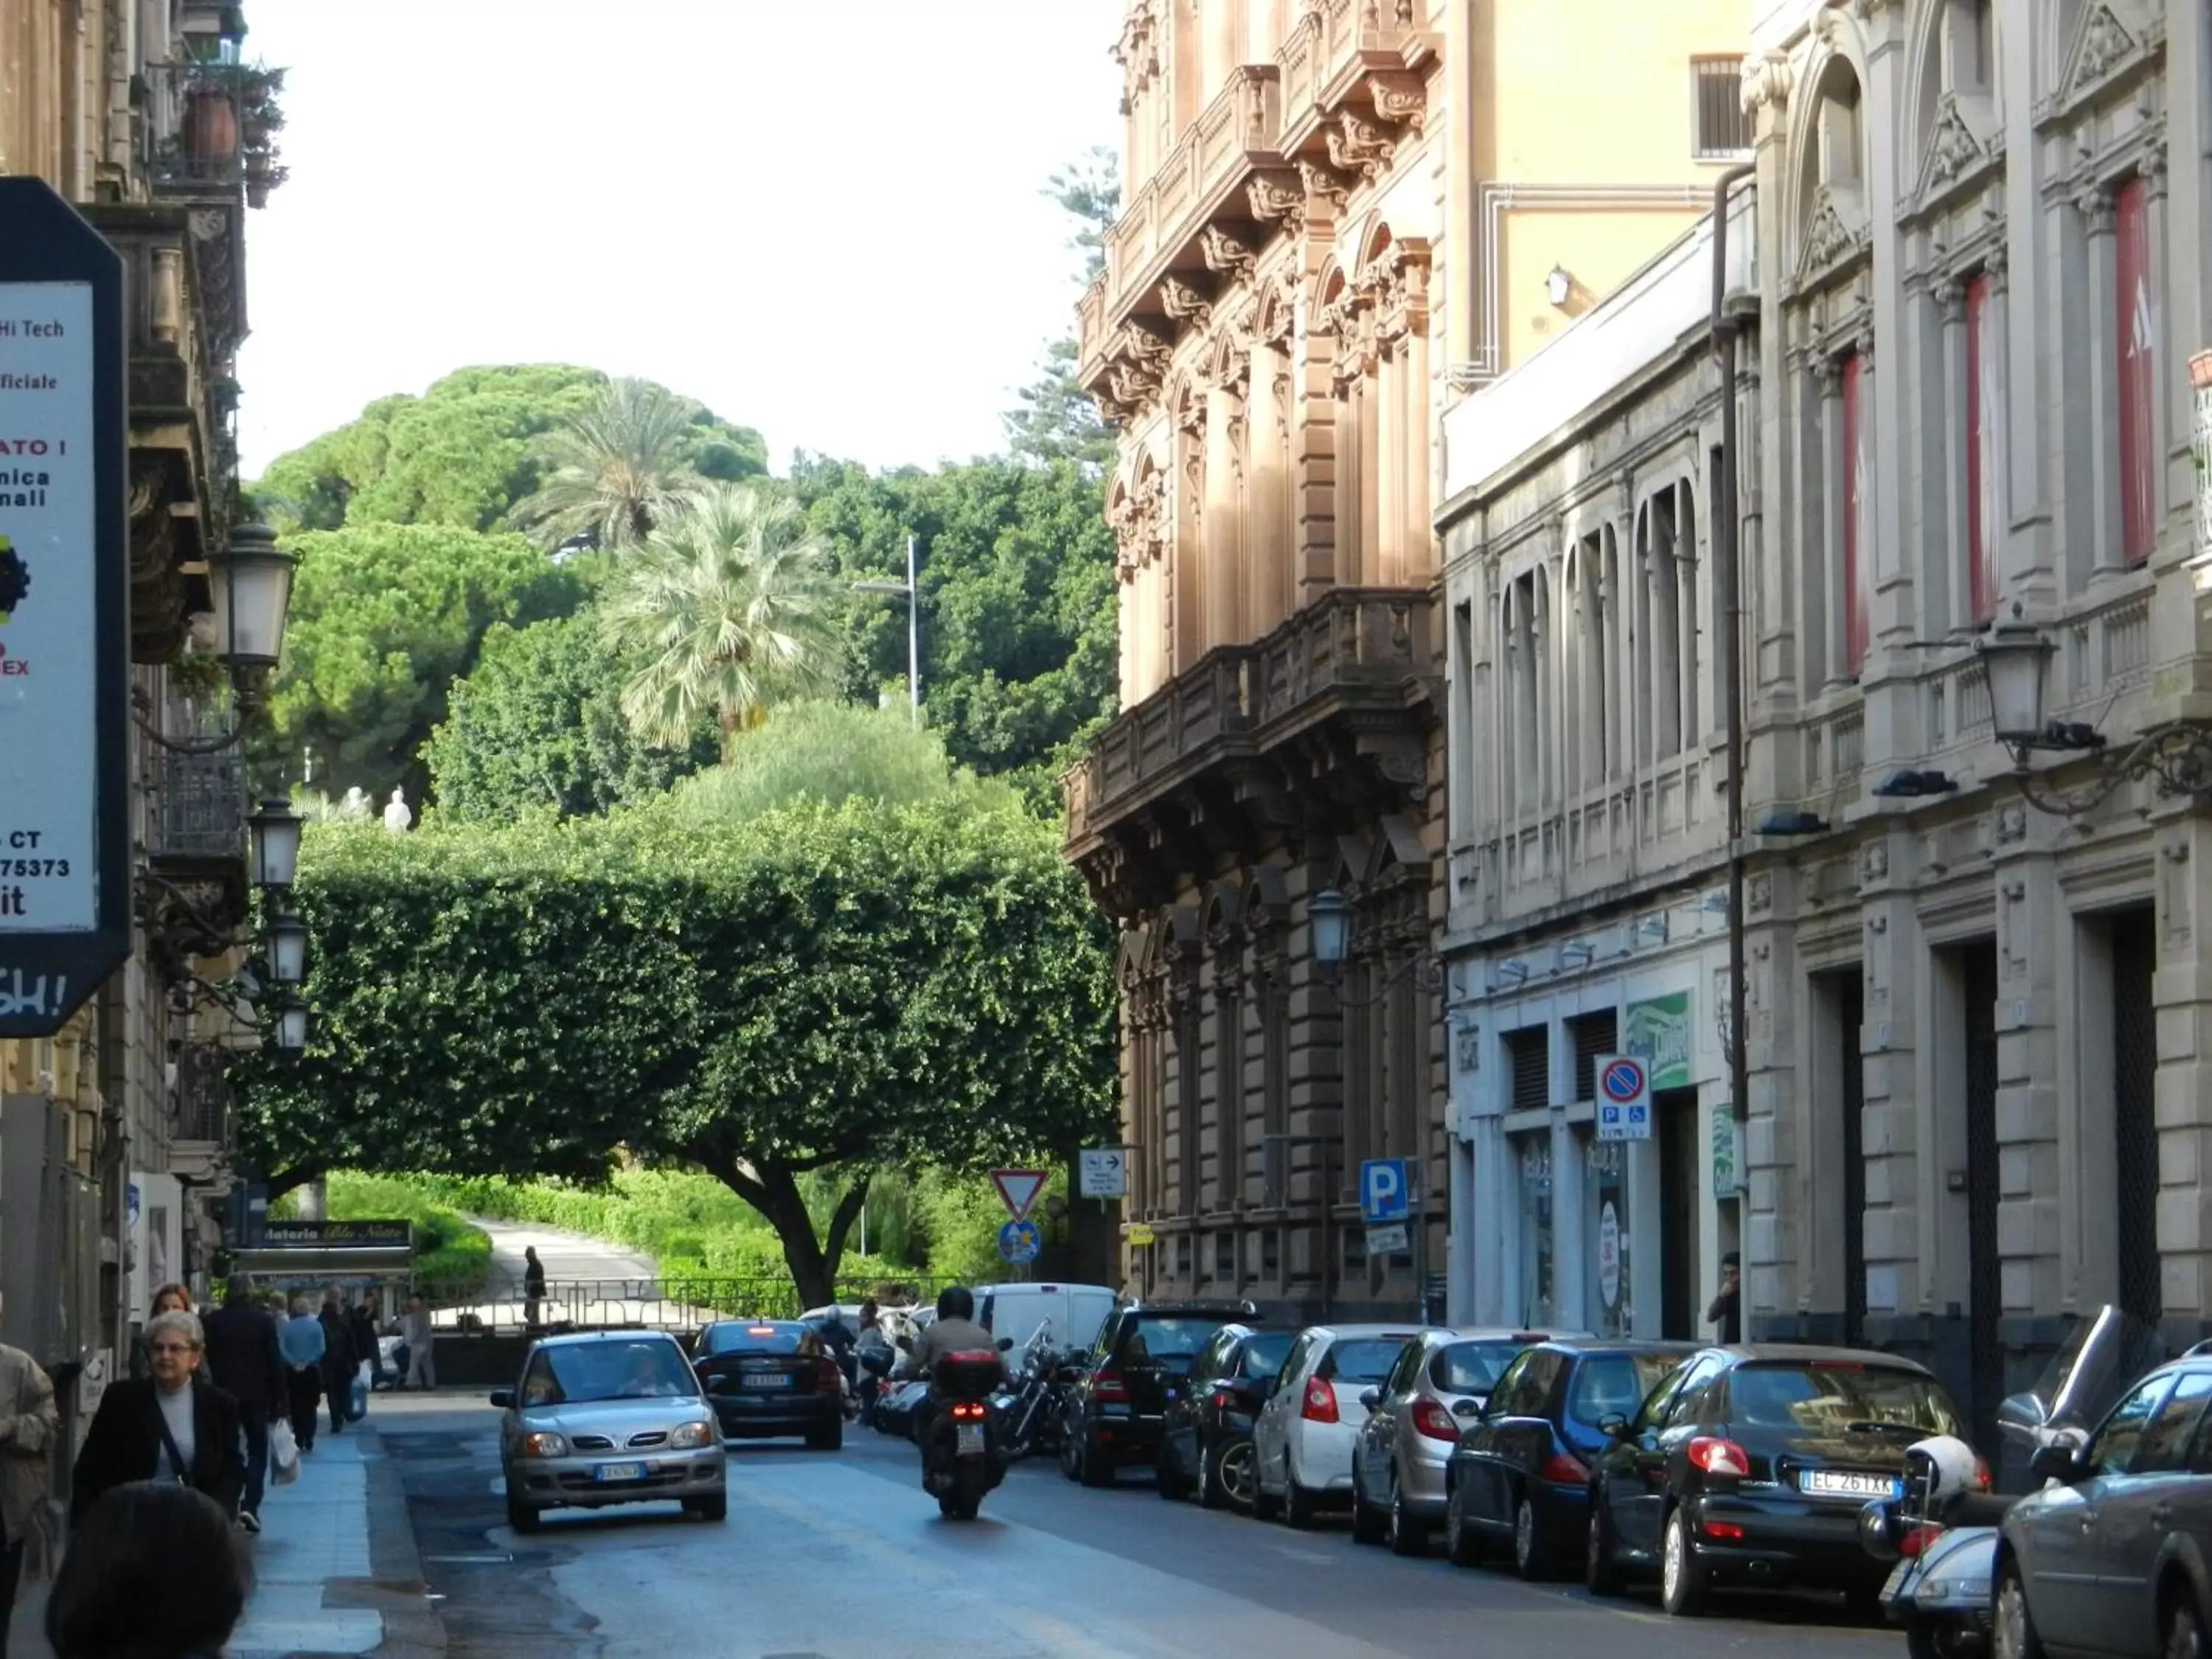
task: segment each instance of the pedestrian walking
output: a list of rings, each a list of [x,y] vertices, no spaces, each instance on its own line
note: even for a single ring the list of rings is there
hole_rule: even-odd
[[[251,1583],[250,1569],[230,1523],[216,1502],[172,1481],[142,1481],[116,1486],[94,1504],[75,1527],[46,1609],[46,1635],[57,1659],[210,1659],[224,1650],[246,1606]]]
[[[323,1327],[307,1297],[300,1296],[291,1302],[291,1316],[280,1329],[280,1350],[288,1367],[288,1390],[291,1424],[301,1453],[312,1450],[316,1431],[316,1411],[320,1395],[325,1340]]]
[[[374,1291],[368,1291],[355,1302],[349,1314],[350,1329],[358,1361],[367,1364],[371,1371],[368,1385],[373,1389],[381,1385],[383,1370],[376,1321],[372,1308]]]
[[[148,1322],[162,1313],[169,1311],[194,1311],[189,1288],[180,1283],[167,1282],[157,1287],[151,1300],[147,1317]],[[142,1378],[150,1375],[150,1366],[143,1328],[132,1343],[131,1376]]]
[[[1718,1340],[1724,1345],[1741,1342],[1741,1253],[1730,1250],[1721,1257],[1721,1278],[1718,1293],[1705,1311],[1706,1322],[1718,1326]]]
[[[546,1277],[544,1269],[534,1246],[526,1246],[525,1252],[524,1290],[526,1299],[526,1324],[535,1328],[541,1322],[542,1305],[546,1295]]]
[[[431,1389],[437,1385],[433,1347],[435,1328],[423,1298],[419,1294],[410,1297],[405,1313],[402,1318],[402,1339],[410,1356],[404,1387]]]
[[[206,1344],[198,1316],[171,1310],[149,1322],[147,1336],[152,1376],[112,1382],[104,1393],[75,1465],[71,1507],[73,1522],[109,1491],[133,1481],[161,1479],[191,1486],[216,1502],[228,1524],[237,1511],[246,1480],[237,1401],[199,1374]]]
[[[203,1322],[207,1349],[205,1367],[211,1381],[237,1401],[245,1446],[246,1486],[239,1512],[240,1523],[251,1532],[260,1531],[258,1512],[264,1492],[269,1465],[270,1423],[289,1410],[289,1381],[276,1321],[258,1303],[247,1276],[237,1273],[230,1279],[222,1306],[209,1314]]]
[[[350,1322],[343,1307],[340,1291],[334,1287],[326,1291],[320,1318],[325,1340],[322,1371],[325,1394],[333,1435],[342,1433],[348,1420],[352,1388],[357,1377],[359,1362],[355,1346]]]
[[[0,1659],[5,1659],[9,1622],[19,1584],[27,1538],[44,1504],[47,1494],[48,1455],[60,1429],[52,1382],[29,1353],[0,1344],[0,1397],[8,1414],[0,1420]]]

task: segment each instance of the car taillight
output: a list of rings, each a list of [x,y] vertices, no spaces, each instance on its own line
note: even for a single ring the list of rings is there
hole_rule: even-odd
[[[1977,1457],[1973,1479],[1973,1486],[1976,1491],[1986,1492],[1991,1490],[1992,1485],[1991,1471],[1984,1460]]]
[[[1460,1427],[1449,1411],[1437,1401],[1424,1397],[1416,1402],[1413,1414],[1413,1425],[1422,1436],[1456,1443],[1460,1437]]]
[[[1725,1477],[1745,1477],[1751,1472],[1747,1455],[1737,1443],[1717,1437],[1698,1437],[1690,1441],[1686,1455],[1692,1464],[1707,1474]]]
[[[1898,1541],[1900,1556],[1917,1559],[1942,1534],[1943,1528],[1924,1524],[1913,1527]]]
[[[1234,1396],[1226,1389],[1216,1389],[1211,1396],[1211,1404],[1215,1410],[1227,1410],[1232,1407]]]
[[[1316,1377],[1309,1380],[1304,1391],[1301,1415],[1304,1420],[1319,1423],[1334,1424],[1340,1421],[1340,1411],[1335,1390],[1330,1382]]]
[[[1586,1466],[1571,1455],[1554,1451],[1547,1460],[1539,1471],[1539,1478],[1546,1482],[1560,1485],[1585,1486],[1589,1480],[1589,1471]]]
[[[1741,1540],[1745,1535],[1744,1528],[1739,1524],[1715,1520],[1703,1522],[1702,1529],[1706,1536],[1723,1540]]]
[[[951,1408],[951,1415],[955,1421],[981,1421],[987,1414],[985,1405],[979,1401],[959,1401],[953,1404]]]
[[[1091,1395],[1097,1401],[1110,1402],[1126,1402],[1128,1398],[1127,1388],[1118,1372],[1106,1370],[1094,1373],[1091,1381]]]
[[[835,1390],[842,1388],[842,1374],[841,1368],[834,1358],[824,1358],[817,1360],[817,1386],[825,1390]]]

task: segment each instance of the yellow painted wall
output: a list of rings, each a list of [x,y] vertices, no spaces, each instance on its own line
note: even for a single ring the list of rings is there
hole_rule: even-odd
[[[1536,207],[1506,211],[1501,219],[1499,240],[1503,296],[1502,335],[1509,368],[1539,350],[1694,223],[1698,213],[1616,210],[1585,212]],[[1555,264],[1574,279],[1565,307],[1552,304],[1547,282]]]

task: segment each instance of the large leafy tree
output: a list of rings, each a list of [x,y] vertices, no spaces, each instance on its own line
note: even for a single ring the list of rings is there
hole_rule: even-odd
[[[1115,447],[1115,434],[1098,416],[1095,403],[1075,380],[1079,344],[1073,337],[1062,337],[1047,345],[1036,380],[1018,392],[1018,406],[1005,416],[1009,447],[1014,455],[1037,461],[1069,460],[1100,471],[1111,465]],[[1078,257],[1083,283],[1092,282],[1104,268],[1104,235],[1121,210],[1118,158],[1110,149],[1095,148],[1053,175],[1043,193],[1059,204],[1074,222],[1067,246]]]
[[[956,762],[981,772],[1016,774],[1039,784],[1114,708],[1115,656],[1112,535],[1103,521],[1098,481],[1074,461],[982,460],[927,473],[871,474],[856,465],[801,457],[793,483],[813,526],[836,546],[846,580],[903,574],[905,535],[915,532],[921,543],[922,678],[927,715]],[[907,641],[902,607],[866,598],[849,600],[848,693],[861,696],[905,676]]]
[[[836,665],[829,549],[791,498],[757,485],[717,485],[696,494],[612,573],[601,611],[609,642],[635,659],[620,700],[634,731],[649,743],[670,746],[685,742],[703,716],[712,715],[729,742],[758,721],[772,699],[811,691],[826,684]]]
[[[703,725],[687,746],[652,749],[634,736],[618,706],[625,662],[605,641],[597,616],[588,611],[516,627],[499,623],[485,635],[472,669],[451,688],[448,714],[423,751],[439,811],[468,821],[498,822],[534,811],[567,816],[601,814],[660,793],[678,777],[714,760],[718,739],[710,724]]]
[[[368,524],[298,535],[293,541],[300,555],[282,668],[273,687],[267,724],[255,739],[259,757],[282,775],[324,779],[340,788],[357,784],[377,796],[400,784],[418,799],[428,780],[417,752],[446,714],[449,688],[474,660],[480,640],[496,623],[520,623],[573,611],[582,598],[582,580],[518,535],[483,533],[441,524]]]
[[[278,1187],[337,1165],[589,1176],[620,1148],[709,1170],[769,1219],[805,1303],[830,1300],[839,1261],[876,1170],[924,1164],[971,1170],[1005,1158],[1063,1152],[1103,1127],[1113,1096],[1110,963],[1101,927],[1046,825],[955,788],[931,803],[798,805],[709,823],[666,805],[599,820],[431,830],[403,838],[342,826],[312,830],[295,898],[313,932],[314,1036],[304,1054],[252,1057],[240,1117],[245,1152]],[[818,1227],[807,1199],[835,1194]]]
[[[564,422],[544,438],[534,457],[544,475],[537,490],[514,506],[509,517],[553,548],[580,540],[597,548],[618,550],[644,541],[704,480],[703,460],[714,477],[728,480],[764,473],[765,452],[756,434],[735,434],[738,442],[717,434],[720,423],[700,405],[651,381],[626,377],[607,383],[593,405]]]

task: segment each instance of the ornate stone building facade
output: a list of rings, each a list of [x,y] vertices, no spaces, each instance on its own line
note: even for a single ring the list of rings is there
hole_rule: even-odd
[[[207,552],[229,538],[236,506],[233,358],[246,333],[244,251],[247,205],[273,182],[270,147],[252,129],[271,84],[240,62],[238,7],[182,0],[0,0],[0,173],[34,174],[52,185],[112,243],[123,262],[129,440],[132,738],[131,825],[138,912],[131,961],[52,1039],[0,1041],[0,1335],[39,1358],[56,1376],[66,1419],[89,1411],[161,1278],[206,1282],[228,1180],[223,1051],[258,1039],[204,990],[234,966],[228,940],[246,914],[246,775],[240,755],[205,740],[228,723],[227,695],[178,664],[191,652],[206,666]],[[58,1449],[55,1492],[64,1494],[71,1445]]]
[[[1249,1295],[1312,1311],[1407,1310],[1444,1257],[1442,990],[1432,955],[1441,910],[1442,678],[1435,598],[1437,416],[1457,392],[1492,380],[1692,219],[1703,196],[1701,143],[1733,153],[1748,137],[1700,118],[1699,53],[1741,32],[1732,4],[1634,9],[1625,24],[1637,49],[1581,68],[1552,8],[1455,0],[1137,0],[1116,49],[1127,76],[1127,203],[1080,313],[1080,374],[1123,434],[1108,508],[1121,544],[1122,714],[1066,781],[1069,853],[1121,928],[1122,1089],[1133,1180],[1127,1214],[1129,1281],[1147,1291]],[[1360,1161],[1411,1158],[1432,1199],[1406,1251],[1370,1261],[1352,1189]],[[1334,969],[1314,962],[1310,905],[1327,891],[1352,908],[1349,961]],[[1553,73],[1575,75],[1594,120],[1562,131]]]
[[[1660,1304],[1633,1296],[1636,1329],[1690,1335],[1716,1249],[1741,1246],[1749,1334],[1869,1342],[1929,1358],[1982,1425],[2072,1316],[2116,1301],[2191,1341],[2212,1331],[2212,1094],[2204,1075],[2212,825],[2198,799],[2118,760],[2144,732],[2212,712],[2191,423],[2189,358],[2212,337],[2210,16],[2197,0],[1765,0],[1754,9],[1743,91],[1756,131],[1754,264],[1736,272],[1744,417],[1738,511],[1747,590],[1748,1099],[1728,1099],[1721,1019],[1727,993],[1713,705],[1680,668],[1692,610],[1705,658],[1726,635],[1701,563],[1680,579],[1673,611],[1642,483],[1678,436],[1702,525],[1722,507],[1699,493],[1716,378],[1695,307],[1681,307],[1682,349],[1604,365],[1557,416],[1558,446],[1456,470],[1455,594],[1476,631],[1451,787],[1474,833],[1453,838],[1455,943],[1465,951],[1462,1178],[1508,1212],[1455,1258],[1468,1306],[1519,1312],[1543,1291],[1585,1315],[1598,1191],[1575,1144],[1576,1053],[1648,1041],[1659,952],[1680,951],[1689,1030],[1678,1152],[1632,1150],[1615,1244],[1629,1285],[1650,1265],[1650,1207],[1680,1244],[1659,1252]],[[2001,625],[2047,642],[2048,717],[2100,733],[2104,754],[2008,750],[1979,644]],[[1610,705],[1586,686],[1612,607],[1631,607],[1638,767],[1680,737],[1686,771],[1669,821],[1606,725]],[[1573,503],[1627,478],[1592,538]],[[1688,542],[1679,489],[1668,535]]]

